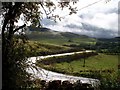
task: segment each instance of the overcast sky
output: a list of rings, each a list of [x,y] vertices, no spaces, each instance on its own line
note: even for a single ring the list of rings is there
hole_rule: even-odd
[[[119,14],[118,9],[118,3],[120,0],[111,0],[107,3],[104,2],[107,0],[79,0],[75,6],[72,7],[77,7],[78,10],[77,14],[75,14],[69,15],[69,11],[66,7],[64,10],[62,10],[58,8],[56,10],[54,13],[54,14],[58,14],[59,16],[65,18],[61,20],[63,21],[59,21],[59,19],[55,24],[55,22],[49,19],[46,19],[46,17],[43,17],[42,22],[41,22],[43,26],[49,28],[53,30],[65,32],[71,32],[79,34],[86,35],[93,37],[100,37],[108,38],[117,37],[118,35],[118,12]],[[23,25],[22,19],[21,21],[20,19],[18,24],[19,26]],[[99,2],[92,5],[88,7],[87,7],[86,6],[98,1],[100,1]],[[50,0],[56,2],[56,5],[58,0]],[[83,8],[84,8],[85,9],[80,9]]]
[[[75,33],[87,35],[93,37],[102,37],[109,38],[118,36],[118,4],[119,0],[111,0],[110,2],[106,3],[105,4],[105,0],[101,0],[101,1],[95,4],[83,9],[80,9],[86,6],[100,0],[79,0],[79,1],[76,5],[78,10],[77,14],[69,15],[68,16],[69,12],[67,9],[63,10],[57,9],[54,14],[58,14],[62,17],[64,17],[65,18],[61,20],[63,21],[57,21],[57,23],[54,22],[54,21],[46,19],[44,16],[44,19],[42,21],[42,25],[49,28],[53,30],[67,32],[73,32]],[[53,1],[55,0],[51,0]]]

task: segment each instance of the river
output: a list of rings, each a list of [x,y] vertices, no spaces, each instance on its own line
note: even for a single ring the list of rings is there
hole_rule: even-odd
[[[92,86],[96,86],[95,87],[99,85],[100,83],[101,82],[97,79],[87,78],[74,76],[62,74],[60,73],[49,71],[39,67],[36,68],[38,69],[36,69],[32,67],[31,68],[27,68],[27,72],[32,74],[35,78],[39,78],[43,80],[50,81],[55,80],[59,80],[63,81],[67,80],[73,83],[79,80],[81,81],[79,82],[86,83],[92,84]],[[35,64],[36,60],[40,60],[45,58],[54,57],[60,56],[71,55],[77,53],[90,52],[92,52],[88,50],[86,51],[74,52],[68,53],[58,54],[52,55],[42,56],[32,57],[28,58],[28,62],[26,62],[30,64],[29,65],[35,66]]]

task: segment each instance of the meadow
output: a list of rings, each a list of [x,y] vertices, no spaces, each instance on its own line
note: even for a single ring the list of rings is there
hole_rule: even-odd
[[[105,69],[115,69],[116,71],[118,62],[118,57],[115,55],[109,55],[101,54],[94,56],[90,57],[85,60],[86,61],[85,66],[84,68],[83,65],[84,59],[76,60],[78,61],[75,60],[69,63],[64,62],[66,63],[64,63],[56,64],[58,63],[54,64],[55,67],[62,68],[67,70],[68,67],[69,69],[69,64],[71,65],[71,68],[73,68],[74,73],[75,72],[82,70],[88,70],[95,69],[93,70],[100,69],[98,70],[102,69],[100,70]]]
[[[47,65],[43,64],[42,64],[38,62],[37,65],[46,69],[57,72],[67,74],[78,76],[81,76],[95,78],[101,78],[108,75],[108,74],[112,76],[110,77],[117,77],[115,76],[118,70],[118,56],[116,55],[108,55],[99,53],[98,55],[91,56],[87,58],[76,59],[71,61],[69,60],[67,60],[71,62],[63,62],[48,64]],[[85,67],[84,65],[84,61],[85,59]],[[63,58],[64,60],[64,57]]]

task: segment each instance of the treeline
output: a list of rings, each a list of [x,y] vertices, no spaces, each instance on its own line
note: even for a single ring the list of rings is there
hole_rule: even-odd
[[[77,44],[63,45],[64,46],[73,47],[71,48],[79,49],[83,50],[82,49],[90,50],[94,50],[98,52],[99,53],[113,54],[116,55],[120,54],[120,44],[117,40],[116,43],[114,40],[113,42],[107,41],[97,41],[96,44],[92,44],[86,43],[78,44],[77,46]]]
[[[76,54],[76,53],[72,55],[61,56],[55,57],[46,58],[37,62],[37,63],[41,63],[47,65],[55,63],[68,62],[70,62],[78,59],[87,58],[91,56],[97,55],[97,53],[95,52],[85,52],[87,53],[82,53]]]
[[[98,52],[102,53],[111,54],[120,54],[120,43],[118,42],[97,42],[95,46],[95,48]]]

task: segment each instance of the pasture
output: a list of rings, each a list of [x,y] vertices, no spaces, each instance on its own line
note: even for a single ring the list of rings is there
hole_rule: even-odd
[[[92,56],[85,59],[85,67],[83,67],[84,62],[84,58],[73,60],[70,62],[65,62],[55,63],[47,65],[39,63],[36,64],[44,68],[49,70],[58,72],[66,74],[74,75],[78,76],[82,76],[95,78],[101,78],[101,76],[99,77],[98,74],[102,75],[102,77],[103,77],[109,74],[110,75],[113,77],[116,75],[118,68],[118,56],[116,55],[108,55],[99,53],[98,55]]]

